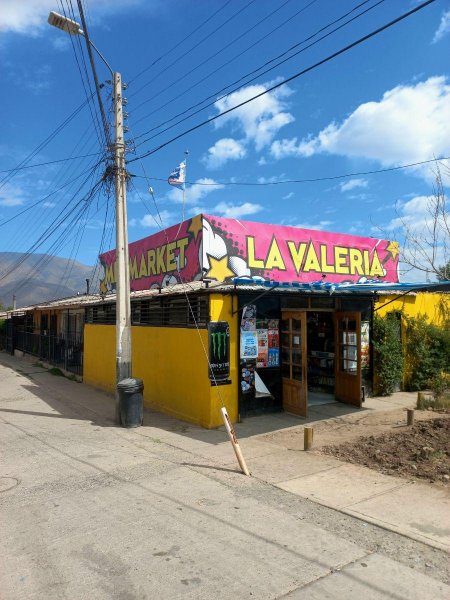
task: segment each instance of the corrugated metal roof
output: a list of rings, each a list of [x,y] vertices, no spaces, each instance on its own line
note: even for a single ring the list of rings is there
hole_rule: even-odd
[[[162,288],[156,288],[131,292],[130,296],[132,300],[161,296],[182,295],[187,293],[240,292],[266,292],[290,294],[296,294],[300,293],[305,295],[318,294],[322,295],[337,294],[375,294],[386,295],[410,293],[421,291],[450,291],[450,282],[440,282],[435,284],[425,283],[407,283],[387,284],[382,282],[370,281],[352,284],[331,284],[320,281],[312,283],[293,282],[290,284],[267,281],[263,281],[258,278],[251,280],[247,278],[236,278],[234,283],[227,283],[207,281],[197,281],[169,286]],[[32,310],[83,308],[87,306],[100,304],[104,302],[116,302],[116,293],[109,293],[102,298],[99,294],[73,296],[19,308],[14,311],[8,311],[0,314],[0,318],[7,318],[7,315],[21,315]]]

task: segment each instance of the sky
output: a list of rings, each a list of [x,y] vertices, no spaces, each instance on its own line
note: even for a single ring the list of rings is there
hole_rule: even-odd
[[[129,188],[127,196],[130,242],[199,213],[402,241],[404,224],[423,232],[426,223],[428,201],[434,185],[436,163],[372,174],[366,173],[450,156],[450,1],[439,0],[394,26],[253,101],[171,142],[176,136],[312,66],[420,4],[414,1],[388,0],[207,0],[83,0],[89,36],[126,84]],[[114,246],[114,190],[103,180],[104,166],[100,159],[105,143],[88,59],[82,37],[72,37],[46,23],[50,9],[80,19],[76,0],[3,0],[0,16],[0,59],[4,85],[0,103],[4,119],[0,141],[0,251],[53,253],[93,266],[100,252]],[[112,125],[110,73],[97,57],[96,66],[108,122]],[[184,206],[182,191],[167,185],[167,176],[187,155],[187,182]],[[404,271],[403,280],[424,279],[423,274]],[[449,160],[439,163],[447,187]]]

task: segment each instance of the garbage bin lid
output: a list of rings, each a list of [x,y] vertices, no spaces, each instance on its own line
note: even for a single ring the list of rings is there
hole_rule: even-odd
[[[143,390],[144,385],[142,379],[138,378],[126,378],[117,383],[117,387],[125,391],[134,391]]]

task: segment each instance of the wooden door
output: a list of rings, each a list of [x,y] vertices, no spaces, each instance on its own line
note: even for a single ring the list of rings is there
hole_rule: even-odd
[[[283,393],[283,410],[305,417],[307,416],[306,344],[306,313],[303,311],[283,311],[281,325],[281,362]]]
[[[335,394],[336,399],[345,403],[361,407],[362,397],[361,356],[361,315],[357,312],[336,312],[335,317]]]

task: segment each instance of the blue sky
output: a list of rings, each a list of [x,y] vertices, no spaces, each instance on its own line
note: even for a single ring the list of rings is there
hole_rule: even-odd
[[[428,197],[433,187],[432,165],[376,174],[307,183],[251,186],[226,185],[245,182],[266,183],[288,179],[311,179],[383,169],[450,155],[450,2],[438,0],[417,14],[311,72],[129,165],[133,176],[128,196],[129,241],[142,238],[158,229],[156,204],[165,226],[181,221],[182,193],[164,181],[189,149],[185,215],[201,212],[245,219],[401,240],[403,225],[424,229]],[[345,20],[373,7],[365,14],[250,83],[245,76],[355,8],[360,2],[345,0],[214,0],[190,2],[175,0],[83,0],[91,38],[128,85],[126,92],[129,131],[126,136],[135,143],[127,159],[132,160],[193,126],[297,73],[414,7],[418,2],[391,0],[366,2]],[[94,123],[99,110],[94,97],[45,147],[37,148],[90,94],[84,74],[81,40],[47,25],[48,10],[68,11],[71,3],[42,0],[4,0],[0,20],[0,45],[3,79],[2,110],[5,117],[0,146],[1,177],[39,148],[26,166],[74,156],[95,155],[55,164],[19,170],[0,188],[0,251],[52,252],[93,265],[100,250],[114,246],[113,199],[100,190],[89,203],[85,199],[102,174],[102,168],[92,171],[101,147]],[[152,139],[146,139],[180,119],[168,120],[208,98],[206,109]],[[243,88],[223,98],[221,90],[239,79]],[[107,70],[97,61],[100,82],[110,79]],[[110,108],[109,85],[103,88],[105,107]],[[155,195],[150,196],[144,173],[149,179]],[[309,41],[315,41],[334,25]]]

